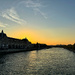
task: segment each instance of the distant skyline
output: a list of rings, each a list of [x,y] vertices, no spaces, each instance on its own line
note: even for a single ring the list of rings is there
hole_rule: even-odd
[[[74,36],[75,30],[75,0],[0,0],[0,31],[4,30],[4,31],[7,35],[7,36],[16,38],[21,39],[26,37],[33,43],[38,43],[36,42],[43,43],[48,44],[48,45],[65,44],[71,44],[75,43],[75,34]]]

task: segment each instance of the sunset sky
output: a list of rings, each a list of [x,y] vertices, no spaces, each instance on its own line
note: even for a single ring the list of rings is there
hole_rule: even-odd
[[[0,32],[3,28],[4,32],[8,35],[7,36],[15,38],[22,39],[26,37],[33,43],[39,42],[40,43],[44,43],[49,45],[64,44],[71,44],[75,43],[75,0],[0,0]]]

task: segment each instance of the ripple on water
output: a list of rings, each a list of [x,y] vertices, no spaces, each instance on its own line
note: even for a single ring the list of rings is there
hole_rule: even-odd
[[[75,58],[74,60],[75,56],[75,53],[74,53],[62,48],[53,48],[49,49],[44,50],[46,49],[43,50],[35,51],[26,52],[16,53],[4,55],[1,57],[0,58],[0,75],[59,75],[57,74],[62,75],[75,75]]]

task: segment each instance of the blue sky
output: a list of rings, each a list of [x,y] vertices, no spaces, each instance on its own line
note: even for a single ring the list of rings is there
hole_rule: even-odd
[[[34,43],[38,41],[38,42],[42,43],[51,44],[69,44],[69,43],[73,44],[75,41],[75,34],[74,36],[75,28],[74,30],[75,26],[75,0],[0,0],[0,30],[4,29],[3,30],[8,34],[6,35],[17,38],[22,38],[26,37],[31,41]],[[22,31],[22,35],[21,33]]]

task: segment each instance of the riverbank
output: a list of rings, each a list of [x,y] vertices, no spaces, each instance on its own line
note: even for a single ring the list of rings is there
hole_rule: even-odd
[[[4,49],[0,49],[0,53],[10,53],[23,52],[36,50],[39,50],[44,49],[51,48],[51,46],[47,46],[46,44],[40,44],[36,43],[38,44],[32,44],[32,46],[31,47],[21,48],[12,48]]]
[[[72,45],[70,44],[66,45],[56,45],[52,47],[58,47],[66,49],[74,52],[75,54],[75,44]]]
[[[10,49],[0,50],[0,54],[4,54],[13,53],[23,52],[36,50],[48,49],[46,48],[27,48],[25,49]]]

